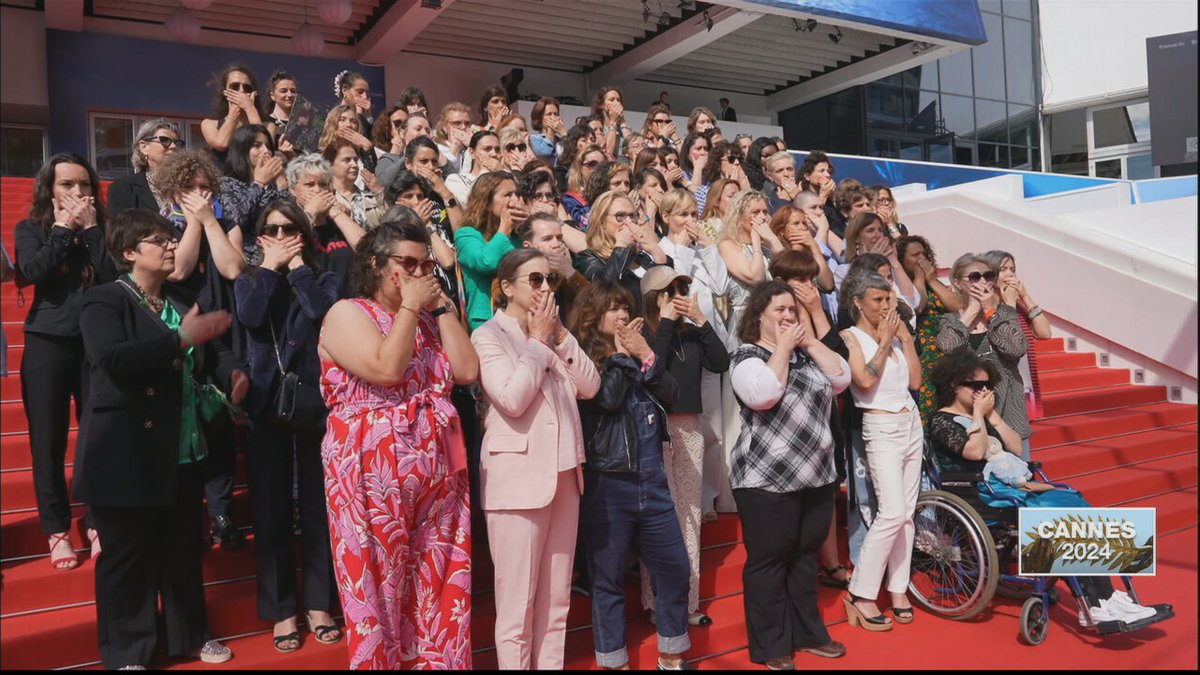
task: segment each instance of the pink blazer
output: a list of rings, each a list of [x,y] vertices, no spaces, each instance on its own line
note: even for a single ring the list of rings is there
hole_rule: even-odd
[[[581,465],[584,461],[582,429],[576,400],[593,398],[599,389],[600,378],[595,366],[572,335],[554,349],[526,337],[517,321],[499,310],[492,318],[473,332],[471,338],[480,360],[480,379],[486,403],[480,473],[481,503],[485,510],[514,510],[543,508],[551,502],[557,489],[559,457],[559,439],[573,439],[578,485],[582,494],[583,482]]]

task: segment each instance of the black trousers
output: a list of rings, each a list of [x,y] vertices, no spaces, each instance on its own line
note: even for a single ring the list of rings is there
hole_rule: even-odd
[[[65,479],[65,463],[71,414],[71,399],[75,400],[77,413],[81,416],[85,402],[89,376],[81,337],[54,336],[27,332],[21,367],[22,397],[29,430],[34,484],[40,521],[45,535],[67,531],[72,523],[68,488]]]
[[[203,586],[202,559],[203,555],[201,489],[204,474],[201,466],[180,465],[177,503],[171,506],[119,507],[89,506],[90,517],[105,546],[95,566],[95,589],[99,648],[104,668],[113,669],[128,665],[148,665],[159,638],[158,602],[161,595],[163,628],[169,656],[177,656],[201,647],[209,638]]]
[[[827,486],[784,493],[745,488],[732,490],[742,525],[747,558],[743,573],[744,603],[751,661],[758,663],[781,657],[791,657],[795,649],[822,646],[831,641],[817,606],[817,554],[827,535],[834,506],[836,483]]]
[[[223,415],[218,420],[204,425],[208,453],[205,463],[207,473],[204,488],[207,510],[211,520],[221,516],[231,516],[233,489],[236,466],[236,450],[245,431],[235,425]]]
[[[294,616],[298,610],[293,520],[293,484],[298,488],[302,551],[304,604],[307,610],[332,611],[338,608],[325,495],[323,467],[320,452],[322,436],[318,434],[298,434],[264,419],[255,422],[247,454],[248,476],[254,528],[257,570],[257,604],[259,618],[275,622]]]

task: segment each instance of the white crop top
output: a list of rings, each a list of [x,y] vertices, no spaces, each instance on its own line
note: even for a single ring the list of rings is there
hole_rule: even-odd
[[[851,382],[850,388],[852,396],[857,406],[863,410],[877,410],[896,413],[915,407],[915,402],[909,391],[909,374],[907,361],[900,342],[896,337],[892,339],[892,352],[875,387],[871,389],[864,389]],[[879,348],[874,338],[853,325],[849,330],[855,337],[863,353],[864,360],[869,363],[875,356]]]

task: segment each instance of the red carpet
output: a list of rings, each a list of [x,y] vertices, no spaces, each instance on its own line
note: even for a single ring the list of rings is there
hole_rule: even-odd
[[[1197,426],[1196,407],[1166,402],[1164,388],[1131,385],[1128,370],[1096,368],[1096,354],[1064,351],[1063,339],[1038,342],[1036,360],[1044,393],[1044,418],[1034,421],[1034,458],[1043,462],[1050,477],[1069,481],[1095,504],[1157,507],[1160,539],[1158,576],[1135,582],[1145,602],[1173,602],[1177,617],[1135,634],[1102,638],[1077,629],[1073,603],[1063,588],[1064,602],[1052,610],[1049,637],[1039,648],[1018,642],[1019,602],[999,598],[975,620],[961,624],[918,612],[915,623],[874,635],[846,624],[838,590],[822,587],[819,602],[833,638],[847,644],[848,656],[836,661],[798,653],[799,669],[962,669],[966,668],[1197,669]],[[30,474],[31,464],[18,375],[24,337],[20,328],[27,306],[19,305],[14,284],[0,286],[0,318],[9,343],[9,377],[0,378],[0,556],[4,578],[0,593],[0,669],[96,668],[97,659],[92,564],[85,558],[79,569],[62,573],[51,569],[36,514]],[[210,551],[204,561],[210,627],[236,654],[224,669],[340,669],[347,663],[346,645],[322,646],[305,633],[301,650],[283,656],[272,649],[269,624],[255,617],[253,538],[243,551]],[[701,607],[714,618],[714,626],[693,629],[691,658],[702,669],[760,668],[748,661],[740,579],[745,558],[737,517],[728,515],[703,529]],[[491,564],[482,545],[476,547],[473,634],[476,668],[494,668]],[[635,578],[626,585],[632,667],[653,668],[656,654],[653,628],[641,613]],[[589,600],[575,596],[570,614],[566,668],[593,669]],[[24,215],[33,193],[29,179],[1,178],[0,183],[0,234],[11,252],[13,227]],[[249,524],[248,502],[240,466],[234,513],[239,524]],[[81,550],[84,541],[78,505],[72,539]],[[171,668],[223,668],[197,662],[156,664]],[[67,459],[69,476],[75,435],[72,431]]]

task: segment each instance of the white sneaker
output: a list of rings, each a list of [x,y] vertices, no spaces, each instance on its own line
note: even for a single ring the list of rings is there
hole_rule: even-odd
[[[1126,593],[1122,591],[1115,591],[1108,601],[1120,611],[1124,612],[1130,617],[1125,619],[1128,622],[1136,621],[1141,619],[1148,618],[1155,615],[1157,610],[1153,608],[1143,606],[1137,603]]]
[[[1130,622],[1155,615],[1155,610],[1138,606],[1140,610],[1136,610],[1121,605],[1111,599],[1099,601],[1099,607],[1087,606],[1093,625],[1110,621],[1119,621]],[[1087,627],[1087,619],[1084,609],[1080,608],[1078,618],[1081,627]]]

